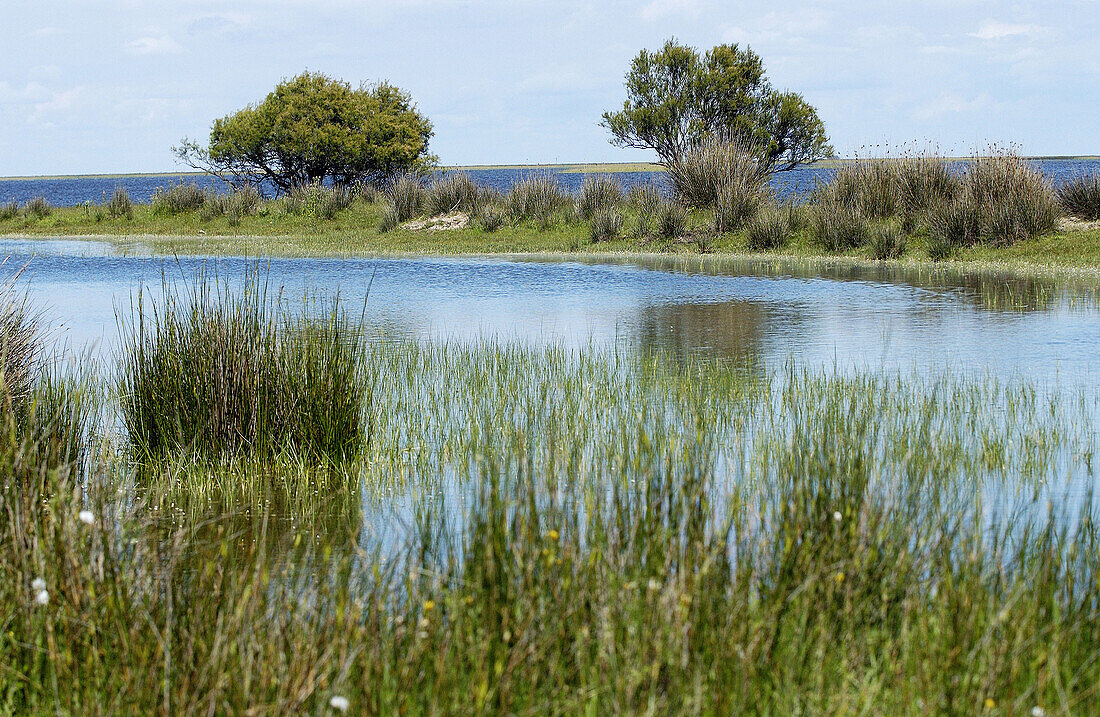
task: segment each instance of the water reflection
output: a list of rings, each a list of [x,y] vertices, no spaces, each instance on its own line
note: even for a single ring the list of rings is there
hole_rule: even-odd
[[[772,310],[765,304],[743,301],[730,301],[713,303],[666,303],[644,306],[639,313],[637,334],[630,338],[641,350],[683,360],[700,356],[732,360],[747,364],[762,365],[762,339],[768,332]]]

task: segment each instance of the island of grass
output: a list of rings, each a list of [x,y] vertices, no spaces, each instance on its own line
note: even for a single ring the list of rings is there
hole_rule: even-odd
[[[406,175],[391,178],[380,187],[305,187],[268,200],[249,187],[220,194],[191,183],[169,184],[147,204],[136,204],[120,189],[105,203],[55,209],[43,199],[0,206],[0,235],[31,237],[79,237],[105,239],[120,248],[168,254],[318,256],[540,254],[591,255],[704,255],[852,262],[942,262],[1034,269],[1100,270],[1100,178],[1085,175],[1057,191],[1021,158],[1006,154],[972,158],[961,173],[950,159],[929,157],[839,163],[831,180],[804,197],[779,202],[763,176],[733,147],[701,147],[672,170],[674,194],[663,197],[654,185],[636,186],[625,194],[612,174],[592,173],[575,197],[563,190],[551,173],[531,174],[504,194],[478,184],[465,172],[455,171],[429,178]]]

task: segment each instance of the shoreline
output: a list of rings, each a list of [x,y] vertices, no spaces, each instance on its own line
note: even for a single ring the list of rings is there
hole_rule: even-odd
[[[769,274],[783,274],[785,269],[818,272],[834,270],[922,272],[930,275],[958,273],[977,274],[998,274],[1018,277],[1081,280],[1100,285],[1100,264],[1069,265],[1010,259],[964,258],[936,260],[915,256],[881,260],[850,254],[801,253],[793,251],[756,252],[734,249],[707,251],[663,251],[640,248],[540,249],[525,251],[462,250],[446,251],[444,247],[403,249],[365,246],[353,251],[312,250],[305,245],[309,238],[299,235],[220,235],[104,234],[43,235],[13,233],[0,235],[0,239],[35,242],[76,241],[104,243],[123,254],[136,250],[151,257],[192,256],[230,257],[253,259],[275,258],[304,259],[330,258],[337,259],[498,259],[504,261],[538,261],[543,260],[588,262],[629,261],[711,264],[726,262],[748,265],[771,265]],[[232,239],[234,243],[229,248],[235,248],[242,242],[254,242],[260,246],[258,251],[219,251],[217,246],[203,247],[206,243],[220,239]]]

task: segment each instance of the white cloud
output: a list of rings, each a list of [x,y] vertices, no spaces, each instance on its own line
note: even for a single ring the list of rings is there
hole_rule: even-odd
[[[641,10],[640,15],[643,20],[650,22],[677,15],[687,15],[693,17],[698,16],[702,9],[702,3],[698,0],[652,0]]]
[[[162,35],[157,37],[149,36],[140,38],[129,43],[127,49],[131,54],[140,55],[171,54],[182,52],[183,47],[168,35]]]
[[[984,40],[997,40],[1020,36],[1033,35],[1045,31],[1044,27],[1028,24],[1010,24],[993,21],[983,23],[977,32],[971,34],[969,36]]]
[[[917,120],[927,120],[945,117],[951,115],[972,114],[992,110],[995,104],[988,93],[982,93],[973,97],[968,97],[952,92],[945,92],[925,104],[913,114]]]

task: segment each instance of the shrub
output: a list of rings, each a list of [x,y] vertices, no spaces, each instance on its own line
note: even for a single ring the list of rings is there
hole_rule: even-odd
[[[395,211],[398,224],[421,214],[427,199],[427,193],[418,175],[411,173],[402,173],[391,178],[385,188],[385,196]]]
[[[205,201],[206,193],[195,183],[184,183],[180,182],[166,189],[158,187],[154,192],[152,199],[153,213],[161,215],[175,215],[200,209]]]
[[[623,217],[620,211],[612,207],[606,207],[597,209],[591,220],[591,242],[597,242],[615,239],[619,236],[623,225]]]
[[[17,217],[19,213],[19,204],[14,199],[11,202],[0,205],[0,221],[13,219]]]
[[[714,209],[714,228],[716,235],[739,230],[759,211],[761,206],[771,197],[766,184],[756,184],[736,180],[719,188]]]
[[[1058,200],[1045,177],[1017,155],[1006,152],[993,154],[974,160],[969,166],[964,179],[964,190],[970,202],[979,208],[982,221],[980,241],[1005,244],[1021,239],[1052,232],[1057,229]]]
[[[896,162],[896,180],[898,184],[902,209],[910,216],[923,214],[956,199],[961,191],[962,183],[946,161],[936,156],[925,155],[905,158]]]
[[[17,295],[15,291],[15,276],[0,288],[0,404],[21,406],[25,404],[37,377],[40,334],[38,317],[28,309],[25,298]]]
[[[352,459],[361,450],[366,434],[364,407],[368,388],[362,358],[363,336],[346,321],[335,302],[323,317],[314,317],[307,310],[292,316],[270,299],[257,273],[252,273],[239,291],[214,289],[203,279],[186,295],[164,286],[165,299],[151,308],[139,297],[133,323],[124,329],[120,391],[123,423],[133,452],[140,461],[159,461],[183,455],[204,463],[220,463],[235,459],[266,460],[283,453],[313,461]]]
[[[888,218],[897,214],[901,206],[901,194],[896,161],[887,159],[866,159],[846,162],[839,167],[818,198],[820,203],[848,206],[866,217]]]
[[[659,209],[661,205],[661,197],[657,188],[650,182],[632,187],[627,196],[627,203],[635,212],[635,234],[639,237],[647,237],[651,232]]]
[[[385,233],[391,231],[400,225],[402,221],[398,210],[394,204],[388,198],[384,201],[378,225],[378,232]]]
[[[482,194],[478,186],[467,173],[453,172],[447,174],[433,182],[427,191],[425,203],[429,214],[433,216],[449,213],[455,211],[476,212],[481,205]]]
[[[28,201],[24,208],[24,213],[26,217],[31,218],[40,219],[48,217],[52,212],[52,208],[48,201],[42,196],[37,196]]]
[[[900,228],[892,224],[878,227],[872,231],[869,243],[869,247],[874,258],[880,260],[894,259],[901,256],[905,248],[905,236]]]
[[[981,209],[972,198],[965,196],[935,209],[929,216],[929,236],[930,254],[934,253],[938,255],[932,258],[941,258],[955,248],[961,246],[971,245],[979,241],[982,234],[982,220]]]
[[[555,214],[561,211],[570,204],[571,199],[562,189],[556,179],[551,174],[529,176],[514,185],[506,197],[506,207],[510,216],[517,220],[533,220],[543,229],[548,228]]]
[[[337,213],[346,209],[354,202],[355,198],[354,192],[341,185],[330,187],[319,186],[316,194],[317,198],[314,216],[326,220],[330,220],[335,217]]]
[[[120,186],[115,189],[106,207],[108,214],[115,219],[124,218],[128,220],[132,219],[134,210],[132,201],[127,190]]]
[[[1060,204],[1068,213],[1080,219],[1090,221],[1100,219],[1100,174],[1077,175],[1060,188],[1057,193]]]
[[[603,210],[613,209],[621,204],[623,200],[623,195],[620,183],[608,175],[594,175],[586,178],[583,184],[575,202],[575,209],[578,217],[583,221],[590,221]]]
[[[656,233],[659,238],[669,241],[679,238],[686,233],[688,220],[688,209],[676,201],[662,202],[657,211],[656,218]]]
[[[483,229],[487,232],[495,232],[504,224],[506,216],[505,209],[498,203],[490,203],[483,206],[478,214],[478,222]]]
[[[747,224],[746,235],[749,248],[758,251],[778,248],[784,245],[790,236],[791,226],[789,211],[784,207],[767,206],[756,214]]]
[[[845,203],[828,202],[818,207],[814,217],[813,232],[815,238],[829,251],[843,251],[859,247],[867,243],[870,232],[870,225],[867,219],[858,208]]]
[[[685,205],[700,207],[715,207],[721,191],[734,191],[746,197],[766,197],[768,188],[768,173],[765,165],[748,145],[738,142],[707,141],[686,152],[681,159],[668,162],[667,169],[677,195]]]

